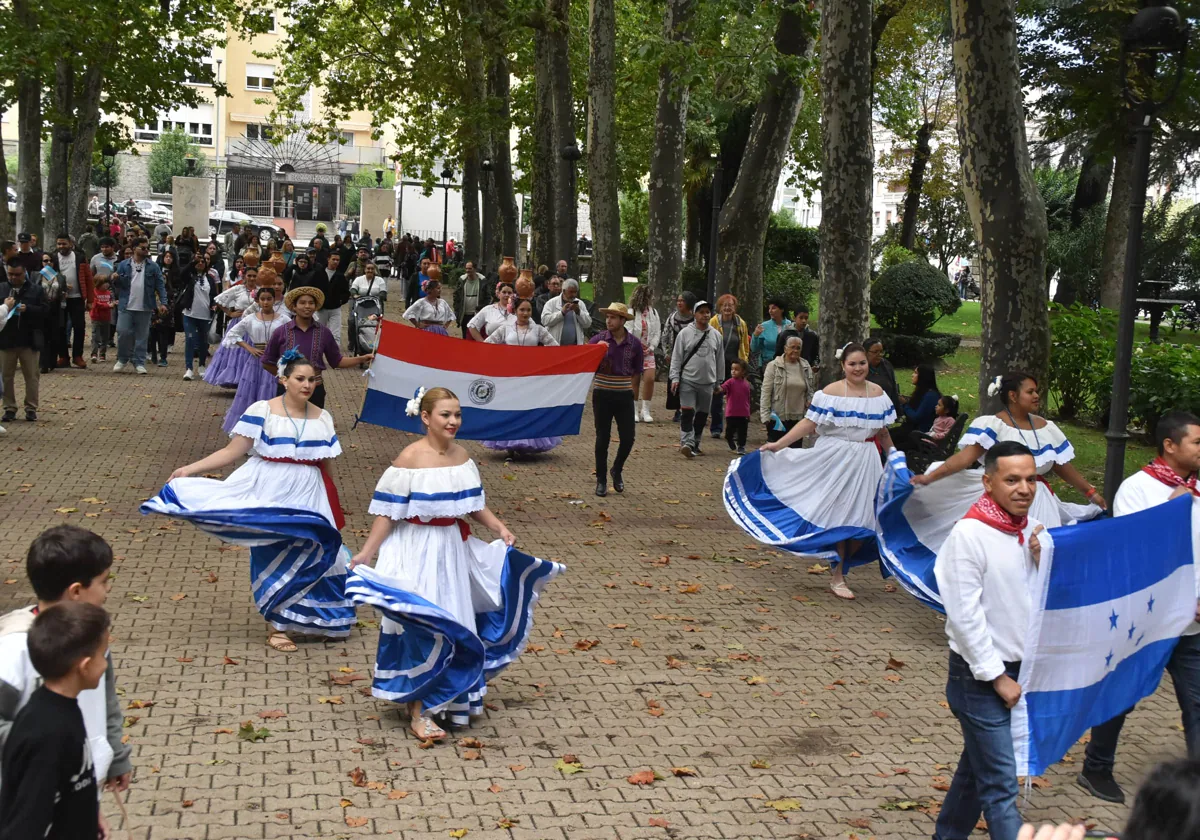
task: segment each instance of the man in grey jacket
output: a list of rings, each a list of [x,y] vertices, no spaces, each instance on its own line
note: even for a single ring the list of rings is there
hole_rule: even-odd
[[[700,443],[708,416],[707,408],[711,403],[713,394],[719,386],[725,368],[724,349],[721,335],[709,325],[712,309],[707,301],[698,301],[693,308],[694,322],[683,328],[676,337],[672,352],[669,379],[671,391],[678,394],[681,413],[680,452],[689,459],[700,453]]]

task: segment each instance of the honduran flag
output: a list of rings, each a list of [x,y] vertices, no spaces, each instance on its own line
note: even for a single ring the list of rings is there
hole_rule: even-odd
[[[420,388],[446,387],[458,396],[464,421],[456,437],[475,440],[505,440],[578,434],[591,382],[607,350],[604,344],[561,347],[521,347],[474,342],[441,335],[385,320],[382,324],[368,388],[359,420],[416,434],[424,433],[419,416],[407,416],[406,405]]]
[[[1019,677],[1023,695],[1013,712],[1011,725],[1019,775],[1036,776],[1060,760],[1087,730],[1127,710],[1156,690],[1179,637],[1192,621],[1197,606],[1196,554],[1200,522],[1193,510],[1200,500],[1181,498],[1134,514],[1053,529],[1040,535],[1041,559],[1032,587],[1033,605]]]

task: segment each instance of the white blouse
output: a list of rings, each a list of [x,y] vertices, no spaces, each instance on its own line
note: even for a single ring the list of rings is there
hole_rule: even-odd
[[[416,469],[389,467],[377,483],[369,508],[371,515],[388,517],[395,520],[418,518],[426,520],[438,518],[457,518],[484,509],[486,502],[481,476],[473,459],[462,464],[446,467]]]
[[[515,322],[504,325],[489,333],[486,339],[486,343],[532,347],[541,345],[548,346],[560,346],[558,342],[545,327],[531,320],[528,325],[524,327],[520,326]]]
[[[895,406],[886,394],[867,398],[833,396],[822,390],[815,394],[805,417],[817,425],[817,433],[822,436],[837,437],[853,441],[865,441],[896,420]]]
[[[1069,440],[1054,422],[1048,420],[1044,427],[1033,430],[1016,428],[1005,423],[995,415],[979,416],[971,421],[958,444],[959,449],[976,443],[986,451],[998,442],[1013,441],[1024,444],[1033,453],[1039,474],[1046,474],[1057,464],[1065,464],[1073,460],[1075,453]]]
[[[468,322],[468,327],[480,330],[485,336],[489,336],[503,325],[515,323],[516,319],[515,315],[509,313],[499,304],[491,304],[479,310],[480,311]]]
[[[235,311],[244,311],[254,300],[252,295],[243,284],[238,284],[216,295],[214,302],[225,309],[231,309]]]
[[[443,299],[438,299],[435,306],[427,297],[418,299],[404,312],[403,317],[414,323],[431,322],[444,324],[455,321],[455,314],[449,303]]]
[[[335,431],[332,417],[328,411],[322,409],[318,417],[305,420],[276,415],[271,412],[268,401],[263,400],[249,405],[235,426],[232,434],[250,438],[254,441],[253,454],[266,458],[288,458],[305,461],[331,459],[341,454],[342,450]]]
[[[233,347],[242,341],[255,346],[264,347],[275,330],[287,323],[290,319],[285,315],[276,312],[271,320],[263,320],[253,315],[244,315],[237,324],[230,328],[222,341],[222,346]]]

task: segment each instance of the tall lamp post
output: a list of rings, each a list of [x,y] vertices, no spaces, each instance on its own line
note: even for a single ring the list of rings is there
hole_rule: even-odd
[[[713,152],[711,158],[713,163],[712,186],[712,207],[709,237],[708,274],[708,300],[715,309],[716,285],[716,269],[719,235],[719,219],[722,200],[723,172],[719,152]]]
[[[111,172],[115,162],[117,152],[116,148],[110,145],[105,145],[102,150],[102,164],[105,170],[105,228],[104,235],[109,235],[108,231],[111,226]]]
[[[454,175],[454,171],[447,165],[441,172],[440,175],[443,182],[444,196],[444,204],[443,235],[441,245],[443,256],[443,263],[446,259],[445,250],[446,244],[448,241],[448,195],[450,182]]]
[[[571,204],[571,218],[575,219],[574,209],[577,205],[576,185],[577,181],[577,162],[582,158],[582,152],[577,142],[562,147],[559,155],[569,163],[570,178],[569,191],[567,199]],[[574,257],[578,256],[576,249],[572,243],[560,243],[559,248],[564,249],[568,255]],[[569,259],[568,275],[576,270],[576,259]],[[578,236],[578,230],[572,230],[570,234],[573,238]]]
[[[481,244],[479,258],[481,271],[486,276],[489,268],[487,264],[488,260],[489,227],[490,215],[485,209],[482,215]],[[485,156],[480,163],[480,167],[485,179],[494,171],[494,165],[490,156]]]
[[[1123,479],[1128,413],[1137,289],[1140,271],[1140,252],[1153,127],[1156,114],[1171,101],[1181,81],[1188,38],[1188,26],[1173,7],[1154,4],[1138,11],[1122,38],[1121,73],[1124,97],[1135,110],[1137,116],[1130,212],[1113,379],[1104,482],[1104,496],[1111,503]],[[1160,56],[1174,58],[1174,77],[1161,99],[1154,99],[1155,69]],[[1128,73],[1131,61],[1138,72],[1137,85],[1131,85]]]

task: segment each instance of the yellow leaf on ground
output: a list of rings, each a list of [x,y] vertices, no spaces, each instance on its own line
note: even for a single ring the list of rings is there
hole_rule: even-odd
[[[764,803],[766,807],[771,808],[779,812],[797,811],[802,809],[802,805],[799,801],[793,798],[784,798],[786,799],[770,800]]]

